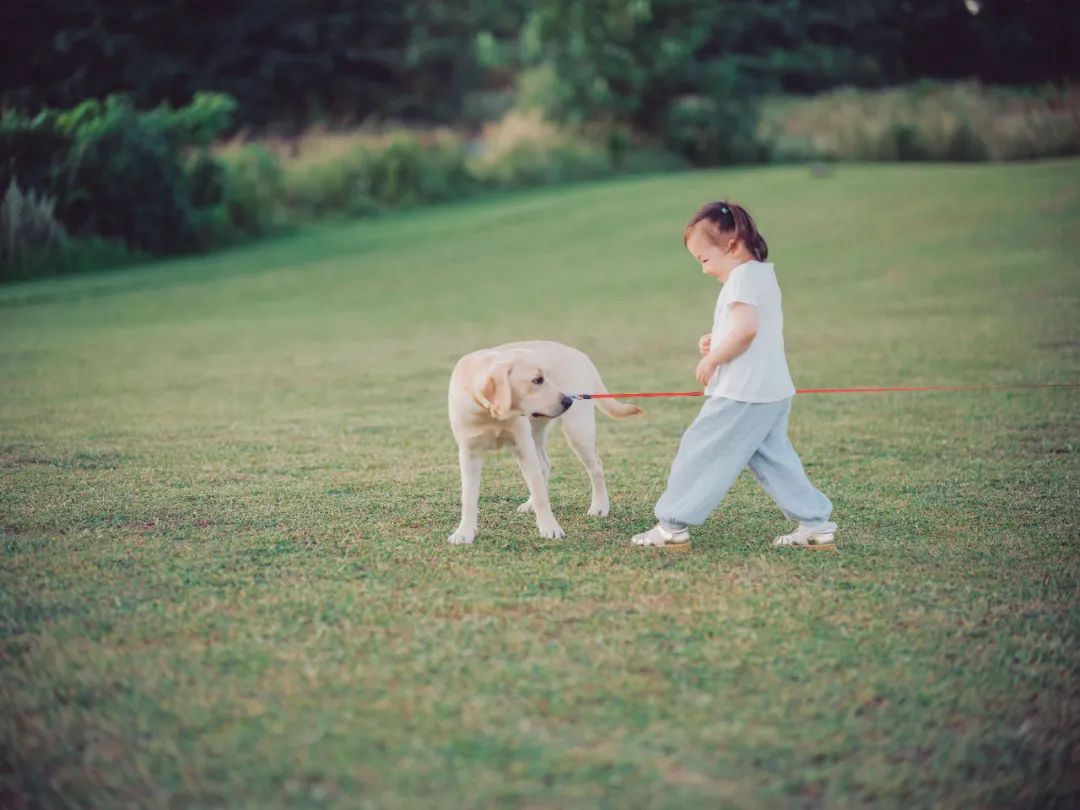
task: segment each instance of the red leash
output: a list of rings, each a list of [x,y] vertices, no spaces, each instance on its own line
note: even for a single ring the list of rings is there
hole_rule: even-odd
[[[797,389],[796,394],[872,393],[889,392],[937,391],[1042,388],[1071,388],[1080,387],[1080,383],[1052,383],[1048,384],[1001,384],[979,385],[921,386],[863,387],[839,388],[819,388]],[[704,396],[704,391],[688,391],[684,392],[652,392],[583,394],[573,395],[573,398],[583,400],[609,398],[676,397]]]

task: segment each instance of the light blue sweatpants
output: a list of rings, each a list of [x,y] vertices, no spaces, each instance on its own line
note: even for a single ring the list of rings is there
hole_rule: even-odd
[[[788,518],[814,529],[828,522],[832,511],[831,501],[811,484],[787,435],[787,428],[792,398],[770,403],[747,403],[719,397],[707,399],[697,417],[683,435],[669,475],[667,488],[655,506],[656,518],[670,525],[700,525],[719,504],[744,468],[748,466],[756,479]]]

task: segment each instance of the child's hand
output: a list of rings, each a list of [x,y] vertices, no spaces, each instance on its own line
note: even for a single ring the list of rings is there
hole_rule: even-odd
[[[711,333],[708,333],[701,336],[699,340],[699,351],[702,356],[707,355],[711,349]]]
[[[703,386],[707,386],[709,381],[716,369],[717,365],[707,354],[698,364],[695,373],[696,378]]]

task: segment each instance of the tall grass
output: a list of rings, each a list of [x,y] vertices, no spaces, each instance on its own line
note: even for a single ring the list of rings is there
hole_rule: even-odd
[[[241,233],[252,234],[274,230],[282,224],[331,216],[359,217],[379,211],[466,197],[482,190],[525,187],[603,177],[622,172],[669,168],[682,162],[667,155],[597,132],[586,133],[552,124],[537,113],[512,111],[497,121],[487,123],[474,135],[445,127],[432,129],[363,126],[344,131],[315,127],[294,138],[268,137],[250,141],[242,137],[221,145],[216,154],[226,168],[226,193],[230,218]]]
[[[973,81],[957,83],[925,82],[879,91],[844,88],[809,98],[781,97],[770,99],[762,105],[758,134],[774,161],[786,161],[807,159],[892,161],[899,160],[1003,161],[1080,154],[1080,85],[1021,88],[989,87]]]
[[[384,210],[465,197],[486,189],[524,187],[603,177],[618,173],[673,168],[682,161],[646,146],[627,132],[563,127],[547,120],[538,112],[513,109],[471,133],[458,129],[367,125],[340,131],[316,126],[295,137],[238,138],[219,147],[216,154],[226,166],[227,200],[233,231],[249,235],[277,230],[283,224],[333,216],[366,216]],[[812,97],[775,97],[761,104],[757,154],[777,163],[804,160],[906,161],[1001,161],[1080,154],[1080,85],[1015,88],[988,87],[975,82],[924,82],[885,90],[842,89]]]

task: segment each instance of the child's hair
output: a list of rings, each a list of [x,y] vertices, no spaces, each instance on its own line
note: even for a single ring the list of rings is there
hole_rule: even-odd
[[[768,247],[764,238],[757,229],[753,219],[747,210],[739,205],[722,201],[706,203],[694,215],[687,224],[684,230],[684,244],[692,231],[699,223],[703,223],[704,232],[709,239],[716,244],[721,244],[732,236],[747,247],[756,261],[764,261],[768,255]]]

